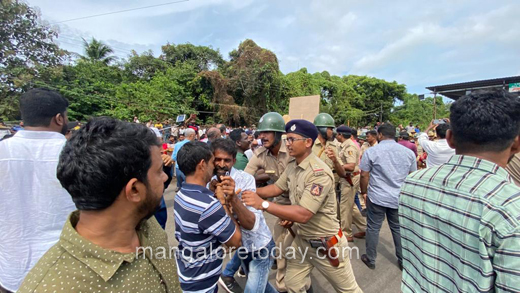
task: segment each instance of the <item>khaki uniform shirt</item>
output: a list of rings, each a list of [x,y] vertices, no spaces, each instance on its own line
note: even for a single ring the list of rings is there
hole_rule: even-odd
[[[324,149],[322,152],[323,146],[319,139],[316,139],[312,149],[312,152],[324,162],[325,162],[327,166],[331,169],[334,175],[334,179],[336,183],[338,183],[340,178],[339,177],[334,168],[334,164],[332,160],[328,157]],[[338,152],[339,145],[338,142],[334,141],[327,141],[325,147],[325,149],[330,147],[334,152],[337,158],[341,165],[343,165],[343,161],[340,158]]]
[[[244,171],[254,176],[258,170],[263,169],[273,182],[276,182],[280,177],[286,168],[289,162],[293,161],[295,159],[290,156],[287,150],[285,145],[284,140],[282,140],[280,149],[277,157],[273,156],[269,150],[264,147],[261,147],[255,150],[253,157],[249,161]],[[288,193],[286,192],[277,198],[276,202],[280,204],[289,205],[291,204]]]
[[[275,185],[281,189],[289,192],[291,204],[295,205],[299,205],[309,210],[314,214],[310,220],[304,224],[298,224],[298,235],[305,239],[311,239],[336,235],[340,226],[337,217],[337,203],[332,172],[328,166],[315,155],[312,153],[299,164],[294,161],[290,162],[285,171]]]
[[[181,292],[177,274],[177,269],[174,256],[171,257],[166,234],[161,228],[155,218],[143,222],[137,229],[141,247],[150,248],[145,252],[121,253],[103,248],[90,242],[78,234],[74,228],[79,220],[79,212],[75,211],[69,217],[63,229],[59,240],[38,262],[27,275],[18,292],[174,292]]]
[[[355,168],[353,172],[352,173],[360,172],[359,171],[359,155],[360,151],[356,144],[350,139],[348,139],[341,143],[340,148],[339,156],[341,159],[345,164],[355,163]],[[340,181],[343,184],[348,184],[348,183],[345,178],[341,178]]]
[[[517,186],[520,186],[520,153],[517,153],[509,163],[506,168],[506,169],[510,175]]]

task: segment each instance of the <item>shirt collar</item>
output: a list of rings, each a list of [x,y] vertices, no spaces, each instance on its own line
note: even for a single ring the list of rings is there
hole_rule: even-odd
[[[465,155],[453,155],[446,164],[454,165],[458,165],[470,168],[477,169],[497,175],[503,178],[509,182],[512,182],[511,178],[509,174],[505,169],[494,163],[490,161],[471,156]]]
[[[75,211],[69,215],[69,217],[65,224],[60,237],[59,244],[73,257],[77,259],[87,266],[100,276],[104,281],[108,281],[117,271],[124,261],[131,263],[136,259],[137,255],[141,255],[142,253],[146,253],[148,258],[152,258],[148,250],[137,253],[122,253],[111,250],[105,249],[93,243],[79,235],[75,229],[76,224],[79,220],[79,211]],[[154,240],[148,238],[150,227],[149,221],[144,221],[136,229],[140,242],[141,247],[152,248],[152,252],[161,245]]]
[[[306,157],[303,161],[296,165],[300,168],[305,170],[306,169],[307,169],[310,164],[310,161],[312,157],[318,158],[317,157],[314,153],[310,152],[312,153]]]
[[[395,143],[396,143],[395,140],[388,139],[384,139],[386,140],[383,140],[377,143],[380,144]],[[375,147],[375,144],[374,145]]]
[[[25,138],[32,139],[66,139],[64,135],[60,133],[53,131],[42,131],[22,130],[18,130],[14,136],[15,137]]]
[[[213,194],[209,189],[204,186],[196,185],[197,184],[192,184],[185,182],[183,182],[181,189],[186,189],[199,191],[206,194],[213,196]]]

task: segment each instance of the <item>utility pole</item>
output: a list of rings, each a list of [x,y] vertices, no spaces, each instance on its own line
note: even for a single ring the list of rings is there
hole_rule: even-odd
[[[382,123],[383,108],[382,103],[381,101],[380,112],[379,122]]]
[[[434,98],[433,105],[434,103],[433,112],[433,118],[435,121],[436,117],[436,92],[434,92]]]

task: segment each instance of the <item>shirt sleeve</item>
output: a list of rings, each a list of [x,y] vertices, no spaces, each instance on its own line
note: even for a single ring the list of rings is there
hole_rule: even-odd
[[[520,282],[518,282],[518,277],[520,274],[520,227],[516,227],[512,232],[501,239],[499,247],[493,252],[493,257],[491,257],[493,264],[493,269],[496,274],[495,283],[495,288],[500,288],[504,291],[511,292],[520,292]]]
[[[174,148],[174,150],[172,154],[172,161],[173,159],[176,163],[177,161],[177,155],[179,150],[182,145],[180,144],[176,144]]]
[[[243,191],[256,191],[256,184],[255,180],[253,176],[249,174],[244,172],[243,175],[241,186],[236,187],[237,189],[239,188]],[[244,204],[248,210],[252,212],[255,216],[255,222],[253,228],[249,231],[255,232],[257,231],[260,225],[260,219],[263,214],[263,212],[252,207]]]
[[[275,183],[275,185],[285,192],[286,191],[288,190],[287,173],[287,168],[286,168],[280,177]]]
[[[417,170],[417,167],[416,156],[413,156],[413,159],[412,156],[410,156],[411,162],[411,163],[410,167],[409,172],[413,172]]]
[[[423,132],[422,134],[421,132],[418,138],[418,141],[421,146],[424,150],[425,152],[430,153],[433,151],[433,147],[432,149],[433,144],[429,139],[427,134]]]
[[[306,181],[303,193],[300,200],[299,205],[316,214],[331,191],[332,186],[333,188],[332,179],[327,174],[323,173],[320,175],[313,174]]]
[[[356,146],[352,145],[349,146],[343,149],[343,157],[344,155],[346,162],[344,163],[348,164],[353,163],[357,163],[357,150]]]
[[[207,207],[201,215],[199,219],[199,226],[204,234],[210,234],[215,236],[220,243],[225,243],[229,241],[235,232],[235,224],[227,214],[222,206],[219,201],[215,200],[214,202]]]
[[[361,159],[361,164],[360,162],[359,168],[363,171],[370,172],[372,168],[369,156],[370,152],[369,149],[366,151],[365,151]]]
[[[261,163],[261,162],[257,155],[255,154],[254,153],[252,157],[249,161],[246,166],[244,170],[247,173],[254,176],[255,174],[258,170]]]

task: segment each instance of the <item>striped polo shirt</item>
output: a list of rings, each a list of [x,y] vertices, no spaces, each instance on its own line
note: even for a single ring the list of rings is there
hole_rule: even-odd
[[[175,197],[174,209],[175,221],[175,237],[179,243],[176,255],[179,279],[183,292],[213,292],[216,288],[218,279],[222,270],[222,262],[224,255],[224,250],[221,244],[227,242],[235,234],[235,225],[227,214],[218,200],[214,197],[212,192],[203,186],[189,184],[185,182]]]
[[[513,183],[506,170],[489,161],[469,156],[455,155],[446,163],[439,166],[421,170],[409,175],[401,189],[399,210],[403,256],[402,292],[520,292],[520,188]]]

